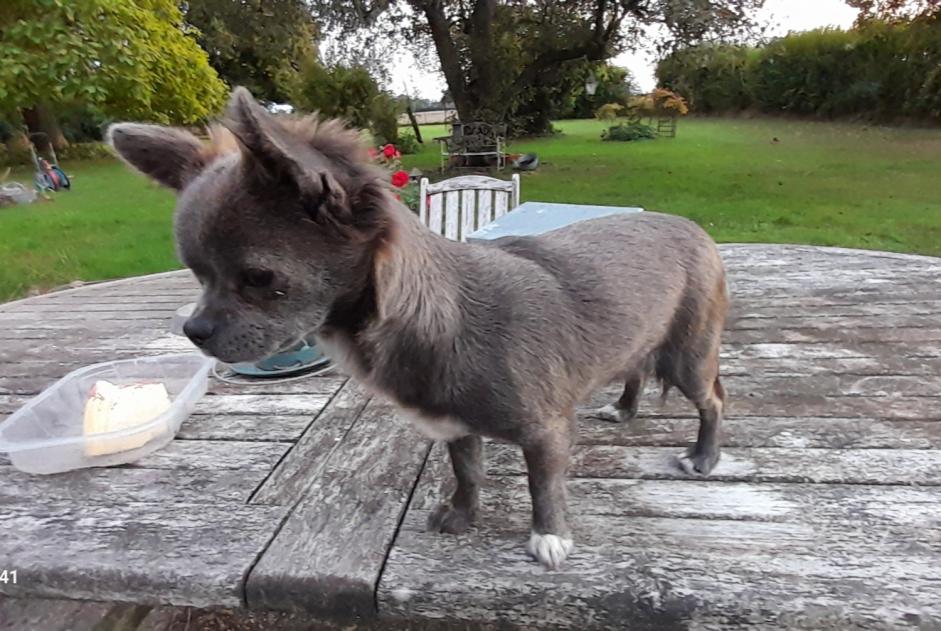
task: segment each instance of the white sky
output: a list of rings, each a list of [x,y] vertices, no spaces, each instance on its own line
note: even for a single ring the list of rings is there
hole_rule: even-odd
[[[791,31],[801,31],[828,26],[849,27],[855,19],[857,12],[840,0],[767,0],[761,15],[761,20],[767,20],[770,26],[768,35],[783,35]],[[419,63],[409,54],[400,52],[395,61],[392,74],[395,78],[389,88],[396,92],[403,92],[406,84],[422,98],[439,99],[446,84],[438,68]],[[642,53],[626,53],[614,58],[613,64],[630,68],[641,89],[649,90],[656,86],[653,71],[655,59]],[[432,57],[435,67],[437,61]]]

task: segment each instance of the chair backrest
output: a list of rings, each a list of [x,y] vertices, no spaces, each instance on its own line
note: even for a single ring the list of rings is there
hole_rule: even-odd
[[[483,176],[468,175],[451,178],[431,185],[426,177],[421,179],[419,198],[419,214],[422,222],[434,232],[454,240],[465,240],[469,234],[502,216],[519,205],[520,191],[520,181],[518,173],[509,181]]]
[[[477,122],[465,123],[459,123],[452,124],[451,142],[454,147],[464,151],[473,151],[490,148],[497,147],[506,135],[506,125]]]

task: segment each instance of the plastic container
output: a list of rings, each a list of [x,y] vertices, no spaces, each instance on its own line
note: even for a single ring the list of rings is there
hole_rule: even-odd
[[[123,360],[93,365],[70,373],[30,401],[0,425],[0,452],[7,452],[14,467],[27,473],[46,474],[57,473],[81,468],[118,465],[134,461],[159,449],[171,441],[198,401],[206,393],[212,360],[200,354],[188,353]],[[146,383],[162,383],[168,392],[171,404],[165,412],[141,424],[118,431],[85,435],[83,422],[85,406],[93,386],[98,380],[106,380],[118,385]],[[130,449],[123,448],[128,444],[140,445]],[[91,454],[114,450],[114,453]]]

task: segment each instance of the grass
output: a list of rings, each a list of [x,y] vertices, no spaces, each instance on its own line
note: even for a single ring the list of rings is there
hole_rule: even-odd
[[[703,225],[717,240],[725,242],[781,242],[839,246],[941,255],[941,130],[871,127],[859,125],[777,120],[690,119],[680,121],[677,138],[627,143],[599,141],[604,124],[593,120],[561,122],[561,136],[511,143],[511,152],[537,152],[542,164],[537,172],[522,175],[522,198],[531,200],[634,206],[687,216]],[[406,166],[427,169],[438,166],[437,148],[425,147],[420,155],[406,157]]]
[[[63,165],[66,172],[74,176],[73,190],[58,193],[52,201],[17,207],[0,209],[0,302],[22,296],[32,289],[47,289],[77,280],[96,280],[152,273],[179,267],[174,252],[171,230],[173,199],[170,193],[155,186],[113,159]],[[15,170],[10,179],[31,183],[31,170]]]
[[[561,122],[562,136],[511,143],[511,152],[538,152],[542,164],[538,172],[523,174],[522,199],[616,205],[632,205],[684,215],[698,221],[718,240],[728,242],[784,242],[842,246],[941,255],[941,131],[778,120],[681,120],[677,138],[635,143],[600,142],[603,125],[596,121]],[[94,280],[151,273],[178,267],[171,237],[172,196],[112,160],[64,165],[75,178],[73,191],[59,194],[53,202],[0,210],[0,301],[24,295],[31,289],[48,289],[77,279]],[[438,167],[437,145],[427,141],[420,154],[404,157],[405,166],[432,171]],[[443,126],[430,126],[422,130],[427,139],[444,134]],[[29,171],[14,172],[14,179],[30,181]]]

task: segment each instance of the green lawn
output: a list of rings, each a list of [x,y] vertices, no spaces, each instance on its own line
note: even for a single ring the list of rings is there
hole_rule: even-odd
[[[174,253],[171,226],[173,198],[168,191],[160,189],[115,160],[64,164],[65,171],[73,176],[73,190],[58,193],[53,201],[11,208],[0,209],[0,301],[22,296],[31,288],[48,289],[77,279],[95,280],[143,274],[167,270],[179,266]],[[10,178],[26,183],[31,181],[31,170],[17,170]]]
[[[511,143],[511,152],[537,152],[542,164],[537,172],[522,175],[522,199],[614,205],[634,205],[690,217],[706,227],[716,239],[725,242],[786,242],[853,247],[941,255],[941,130],[905,129],[842,124],[773,120],[688,119],[680,121],[677,138],[632,143],[602,142],[598,139],[605,126],[596,120],[557,123],[563,132],[562,136]],[[438,166],[437,148],[426,147],[420,156],[407,156],[406,165],[427,168]]]
[[[941,255],[941,131],[771,120],[681,120],[677,138],[637,143],[601,143],[602,124],[595,121],[560,122],[563,136],[511,143],[512,152],[537,151],[543,164],[537,172],[522,175],[522,199],[637,206],[685,215],[703,224],[719,241],[811,243]],[[149,273],[176,267],[170,225],[173,198],[114,161],[67,164],[66,171],[75,175],[74,190],[57,196],[56,201],[0,211],[0,301],[23,295],[31,288],[49,288],[77,279],[91,280]],[[437,147],[428,141],[421,154],[404,158],[405,166],[432,170],[438,166]],[[424,129],[427,138],[443,134],[443,127]],[[13,174],[28,181],[28,171]]]

